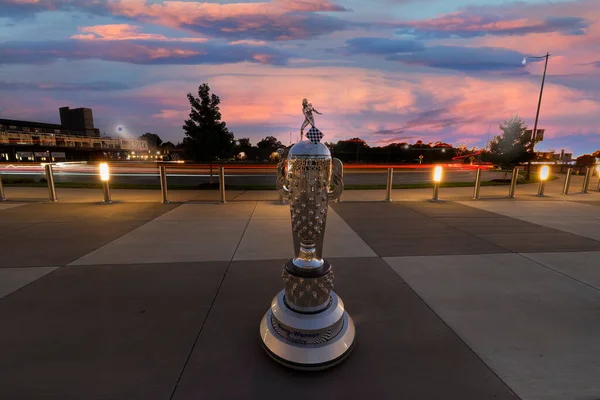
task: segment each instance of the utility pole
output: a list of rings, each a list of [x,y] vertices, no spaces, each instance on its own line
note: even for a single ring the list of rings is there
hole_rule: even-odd
[[[535,57],[528,57],[531,58],[545,58],[545,65],[541,85],[538,103],[535,121],[531,139],[530,144],[530,159],[528,162],[525,180],[530,180],[531,176],[530,174],[531,170],[531,160],[534,156],[534,151],[535,141],[537,134],[537,129],[541,104],[544,85],[547,68],[549,58],[551,53],[547,53],[545,56]],[[527,63],[526,62],[526,58],[523,59],[523,64]]]

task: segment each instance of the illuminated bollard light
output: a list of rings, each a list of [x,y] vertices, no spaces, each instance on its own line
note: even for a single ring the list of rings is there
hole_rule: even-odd
[[[562,193],[564,195],[568,195],[571,181],[572,173],[573,169],[571,168],[569,168],[566,175]]]
[[[437,165],[434,169],[433,182],[434,180],[433,196],[432,200],[434,201],[438,201],[439,197],[439,186],[442,179],[442,167]]]
[[[0,202],[7,201],[5,194],[3,185],[2,181],[2,177],[0,174]]]
[[[392,202],[392,196],[393,176],[393,168],[388,168],[386,195],[385,202]]]
[[[108,204],[112,203],[111,198],[109,182],[110,177],[109,168],[109,167],[107,163],[100,163],[99,168],[100,178],[103,183],[104,201],[103,203]]]
[[[538,196],[540,197],[544,196],[545,183],[549,176],[549,170],[550,170],[549,166],[545,165],[541,167],[540,172],[540,183],[538,192]]]

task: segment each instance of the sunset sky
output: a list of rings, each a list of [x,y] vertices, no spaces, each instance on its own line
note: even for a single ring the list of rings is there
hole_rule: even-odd
[[[287,144],[297,139],[302,122],[301,101],[305,96],[322,115],[316,115],[317,126],[325,133],[324,141],[335,141],[359,136],[373,146],[398,141],[439,141],[485,147],[487,138],[499,134],[498,123],[518,113],[533,128],[544,60],[533,60],[522,66],[523,57],[551,54],[538,127],[546,129],[545,141],[536,146],[539,150],[564,149],[580,154],[600,149],[600,0],[528,0],[516,2],[501,0],[295,0],[252,1],[48,0],[0,0],[0,117],[59,123],[58,107],[92,107],[97,128],[109,135],[137,136],[149,130],[174,143],[183,140],[182,125],[190,110],[186,94],[205,81],[221,99],[222,117],[236,137],[249,137],[253,143],[270,134]]]

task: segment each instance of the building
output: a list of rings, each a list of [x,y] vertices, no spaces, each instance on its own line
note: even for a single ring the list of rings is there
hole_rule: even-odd
[[[573,161],[573,153],[565,153],[564,148],[560,153],[556,153],[552,151],[542,152],[536,152],[536,161],[540,161],[562,163],[569,163]]]
[[[94,128],[92,109],[84,108],[71,109],[68,107],[61,107],[59,110],[61,122],[61,125],[64,129],[84,134],[85,136],[100,137],[100,133],[98,129]]]
[[[6,119],[0,119],[0,161],[21,162],[29,161],[34,162],[77,161],[111,159],[115,160],[124,159],[132,152],[148,152],[148,145],[145,140],[102,137],[98,129],[94,127],[92,110],[87,108],[70,109],[69,107],[59,108],[61,124],[52,124],[37,122]]]

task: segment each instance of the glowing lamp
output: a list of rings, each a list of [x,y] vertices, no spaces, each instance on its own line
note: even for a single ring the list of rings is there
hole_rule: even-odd
[[[101,163],[99,167],[100,177],[102,182],[103,181],[105,182],[109,181],[109,176],[110,176],[109,172],[109,168],[107,163]]]
[[[441,182],[442,178],[442,167],[440,166],[436,166],[434,169],[434,176],[433,178],[434,182],[438,183]]]
[[[599,165],[597,167],[596,165],[596,170],[600,175],[600,165]]]
[[[549,176],[549,170],[550,170],[549,166],[545,165],[541,167],[540,174],[540,179],[543,181],[547,180]]]

